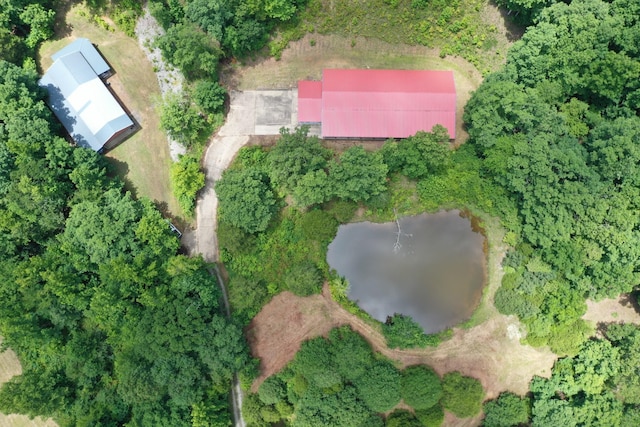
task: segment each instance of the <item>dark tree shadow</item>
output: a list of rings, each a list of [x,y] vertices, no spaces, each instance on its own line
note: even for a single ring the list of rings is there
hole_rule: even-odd
[[[497,7],[503,20],[506,30],[507,30],[506,35],[508,41],[514,42],[520,39],[526,30],[526,26],[521,23],[517,21],[517,15],[510,11],[506,7],[495,4],[495,1],[491,0],[490,4]]]
[[[638,302],[638,298],[640,291],[633,291],[633,292],[621,295],[619,302],[625,307],[629,307],[633,308],[636,313],[640,314],[640,305]]]
[[[134,199],[137,199],[138,193],[137,187],[133,183],[130,179],[127,178],[127,174],[129,173],[129,168],[128,163],[119,160],[112,157],[104,157],[107,164],[107,176],[110,178],[116,178],[120,179],[123,183],[125,190],[129,191]]]
[[[54,24],[54,39],[62,39],[71,35],[73,28],[66,20],[66,17],[70,9],[74,6],[75,2],[71,0],[60,0],[55,3],[55,7],[56,17]]]

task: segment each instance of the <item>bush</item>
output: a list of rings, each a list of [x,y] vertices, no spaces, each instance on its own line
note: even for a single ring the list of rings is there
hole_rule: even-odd
[[[393,317],[388,317],[382,329],[383,334],[387,342],[388,348],[398,348],[402,349],[415,348],[424,348],[428,346],[438,346],[441,341],[440,334],[425,334],[421,326],[409,316],[395,313]]]
[[[169,134],[172,138],[188,147],[191,147],[205,140],[212,128],[205,118],[201,116],[197,110],[184,95],[168,94],[164,98],[160,113],[160,122],[161,128]]]
[[[214,81],[204,80],[199,80],[194,85],[192,89],[192,97],[197,106],[205,113],[209,115],[221,112],[223,111],[225,100],[227,93],[226,89]]]
[[[316,209],[305,214],[300,221],[302,232],[306,239],[318,241],[324,243],[330,242],[335,236],[337,232],[338,223],[334,217],[329,213],[325,211]]]
[[[264,231],[277,211],[276,199],[270,187],[268,177],[260,171],[251,169],[243,170],[228,169],[224,172],[221,179],[217,181],[215,187],[219,200],[219,216],[221,221],[225,221],[249,233],[254,233]]]
[[[499,398],[484,403],[484,409],[485,417],[483,421],[483,426],[490,427],[510,427],[516,425],[525,424],[529,421],[530,415],[530,403],[527,398],[523,398],[512,393],[506,392],[500,394]]]
[[[355,383],[361,398],[364,402],[372,411],[380,413],[388,411],[396,405],[401,399],[400,392],[400,376],[398,371],[391,363],[382,361],[370,368],[367,373],[356,380]]]
[[[285,273],[283,279],[285,287],[290,291],[299,296],[308,296],[320,292],[322,285],[323,278],[317,267],[311,262],[307,262],[295,266]]]
[[[443,407],[451,412],[455,415],[462,418],[474,416],[480,411],[484,393],[482,386],[478,380],[474,378],[465,376],[458,372],[453,372],[445,375],[443,379],[443,394],[442,403]]]
[[[341,224],[347,223],[352,220],[356,211],[358,207],[356,203],[344,200],[334,200],[325,207],[326,211],[335,217],[337,221]]]
[[[281,379],[276,376],[271,376],[264,381],[261,385],[258,391],[259,398],[264,404],[269,405],[273,405],[281,401],[286,395],[286,387],[284,383]]]
[[[444,420],[444,413],[443,409],[441,405],[436,405],[428,409],[416,411],[416,416],[421,423],[425,427],[439,427]]]
[[[195,206],[196,196],[199,190],[203,188],[205,183],[205,175],[200,169],[199,162],[195,157],[189,156],[181,156],[178,162],[171,164],[170,175],[175,197],[176,197],[180,206],[186,215],[193,215]]]
[[[391,413],[388,417],[386,421],[386,427],[422,427],[420,421],[410,412],[406,410],[398,409]]]
[[[437,404],[442,397],[443,393],[440,378],[430,367],[420,365],[407,368],[401,372],[401,395],[405,403],[417,410],[422,410],[430,408]]]

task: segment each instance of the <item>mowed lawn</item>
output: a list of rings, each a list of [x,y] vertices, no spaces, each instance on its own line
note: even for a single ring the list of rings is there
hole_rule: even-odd
[[[27,416],[14,414],[9,415],[1,414],[0,412],[0,427],[57,427],[56,423],[50,419],[46,420],[46,421],[38,417],[32,420],[30,420]],[[22,373],[20,363],[13,351],[8,350],[4,352],[0,352],[0,385],[6,382],[14,376]],[[2,338],[0,336],[0,343],[2,342]]]
[[[44,72],[52,64],[51,55],[75,39],[81,37],[87,38],[94,43],[116,72],[108,81],[123,104],[141,125],[141,129],[135,134],[106,155],[109,160],[115,167],[119,176],[125,180],[128,189],[137,197],[146,197],[155,200],[165,215],[182,218],[182,212],[171,190],[169,175],[171,160],[166,135],[160,129],[158,108],[161,98],[159,86],[151,64],[139,46],[138,41],[117,30],[113,31],[105,30],[94,23],[81,5],[76,5],[70,9],[66,15],[66,37],[44,43],[39,51],[39,64]]]

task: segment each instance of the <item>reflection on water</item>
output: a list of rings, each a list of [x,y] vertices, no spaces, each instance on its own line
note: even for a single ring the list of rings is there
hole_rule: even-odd
[[[340,225],[336,238],[329,246],[327,258],[329,265],[350,282],[349,297],[375,318],[383,322],[394,313],[409,315],[424,327],[426,333],[436,332],[468,318],[479,301],[485,276],[484,271],[485,257],[483,251],[484,237],[478,232],[474,232],[468,218],[464,218],[458,210],[399,219],[401,232],[398,246],[398,226],[395,222],[378,224],[368,222]]]

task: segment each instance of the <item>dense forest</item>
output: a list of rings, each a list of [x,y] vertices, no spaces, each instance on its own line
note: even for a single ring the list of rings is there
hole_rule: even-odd
[[[169,425],[230,426],[227,398],[231,377],[249,363],[248,349],[239,326],[225,317],[219,287],[200,259],[178,255],[179,241],[154,205],[148,200],[134,200],[119,180],[112,177],[104,159],[91,150],[73,147],[61,136],[61,127],[43,101],[45,94],[36,84],[38,76],[28,60],[24,68],[0,59],[0,253],[0,332],[4,345],[16,351],[24,372],[0,388],[0,412],[52,416],[61,426],[92,425]],[[31,53],[28,39],[11,34],[14,62]],[[8,8],[9,23],[20,27]]]
[[[38,44],[52,36],[56,1],[0,0],[0,337],[19,355],[24,371],[0,389],[0,411],[51,416],[61,425],[230,426],[227,394],[233,373],[253,367],[241,329],[272,296],[286,289],[300,295],[316,294],[327,280],[334,298],[352,312],[367,316],[346,298],[346,282],[328,270],[325,251],[339,224],[352,220],[359,207],[369,219],[383,220],[442,207],[467,207],[501,217],[510,249],[503,262],[505,274],[494,304],[504,314],[516,314],[526,326],[526,344],[549,347],[560,356],[549,379],[534,377],[527,397],[506,393],[484,404],[484,426],[506,426],[530,423],[541,426],[640,425],[640,329],[630,325],[603,325],[599,339],[583,319],[586,298],[598,299],[635,291],[639,281],[640,218],[638,212],[640,120],[640,4],[631,0],[575,0],[571,2],[500,0],[515,20],[530,26],[510,50],[504,68],[486,78],[464,110],[469,142],[449,151],[447,135],[438,127],[400,142],[389,141],[376,153],[356,147],[335,154],[301,128],[283,134],[274,148],[245,148],[215,187],[220,196],[219,231],[222,258],[229,270],[233,319],[225,318],[218,285],[201,260],[178,254],[179,243],[151,201],[133,199],[100,156],[88,150],[70,147],[42,99],[34,58]],[[441,424],[444,408],[462,417],[478,413],[484,393],[477,380],[454,373],[439,377],[426,365],[402,369],[372,351],[364,339],[349,329],[336,329],[327,337],[308,341],[285,370],[266,380],[245,402],[246,420],[257,425],[283,420],[293,425],[428,426]],[[222,122],[225,91],[217,82],[220,60],[247,55],[265,46],[277,25],[294,25],[306,3],[293,1],[151,1],[150,8],[167,33],[156,42],[166,58],[188,78],[184,92],[166,99],[162,107],[163,129],[192,150],[171,171],[184,211],[189,212],[204,178],[197,165],[207,135]],[[410,318],[395,316],[379,326],[391,347],[435,346],[443,336],[425,336]],[[136,1],[87,2],[95,13],[105,11],[130,35],[143,7]],[[380,417],[402,399],[411,408]]]

